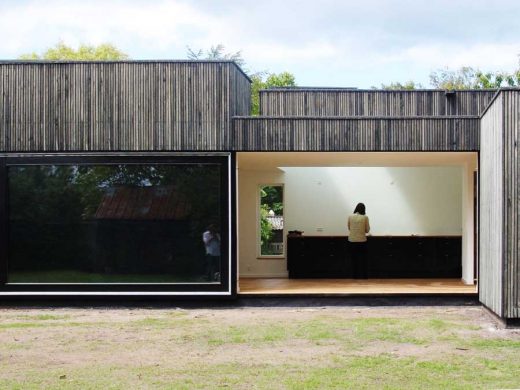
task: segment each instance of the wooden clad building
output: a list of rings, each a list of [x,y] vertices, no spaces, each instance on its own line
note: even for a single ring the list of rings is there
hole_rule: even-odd
[[[518,150],[517,144],[520,134],[520,91],[516,89],[505,89],[498,92],[495,98],[483,113],[481,121],[480,175],[481,189],[480,214],[480,265],[481,269],[480,282],[480,300],[500,316],[506,318],[520,318],[520,299],[519,234],[519,197],[518,188],[520,184]]]
[[[480,301],[503,319],[520,318],[520,268],[518,256],[520,210],[518,188],[520,177],[517,143],[520,133],[520,89],[450,91],[430,90],[400,91],[361,90],[345,88],[279,88],[260,92],[260,116],[250,117],[251,80],[235,63],[227,61],[144,61],[78,62],[0,61],[0,220],[1,267],[0,274],[0,295],[21,297],[34,295],[87,296],[122,295],[145,296],[237,296],[237,207],[235,167],[238,152],[473,152],[479,155],[478,260],[478,288]],[[107,193],[116,189],[139,197],[136,186],[179,189],[179,197],[188,197],[191,206],[182,228],[166,222],[155,234],[131,234],[136,255],[131,267],[124,265],[125,253],[118,253],[119,264],[111,263],[104,245],[97,241],[95,214]],[[148,214],[146,198],[127,200],[140,207],[137,213]],[[154,239],[161,241],[162,254],[152,256]],[[133,220],[132,229],[147,229]],[[50,253],[41,262],[34,259],[43,253]],[[106,262],[91,259],[97,252]],[[173,240],[162,232],[170,232],[178,237]],[[116,237],[127,237],[121,227]],[[146,243],[138,243],[140,237],[148,237]]]
[[[56,62],[38,63],[0,62],[0,148],[4,151],[14,152],[45,151],[95,151],[228,150],[231,118],[236,115],[248,115],[250,105],[250,79],[234,62],[141,61],[124,62]]]

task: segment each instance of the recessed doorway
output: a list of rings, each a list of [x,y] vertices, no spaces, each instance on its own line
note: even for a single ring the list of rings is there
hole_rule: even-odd
[[[477,152],[243,152],[237,154],[238,294],[383,294],[477,294],[474,212],[474,175],[478,168]],[[347,241],[346,219],[358,201],[366,202],[372,228],[369,243],[375,249],[371,249],[368,280],[354,280],[349,272],[348,253],[343,243]],[[258,189],[267,184],[283,186],[283,253],[273,256],[261,256],[258,251],[262,223]],[[288,232],[301,232],[306,247],[296,254],[293,236]],[[346,264],[341,257],[346,253]]]

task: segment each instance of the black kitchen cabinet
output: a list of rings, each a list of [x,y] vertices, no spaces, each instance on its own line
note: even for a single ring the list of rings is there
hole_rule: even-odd
[[[456,236],[370,236],[367,242],[367,250],[368,274],[369,278],[460,278],[462,274],[461,257],[462,237]],[[290,278],[353,278],[353,266],[350,254],[349,243],[346,236],[287,236],[287,263]]]

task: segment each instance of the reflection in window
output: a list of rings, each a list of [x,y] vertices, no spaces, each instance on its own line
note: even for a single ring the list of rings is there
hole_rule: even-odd
[[[208,264],[203,236],[209,225],[218,234],[221,218],[220,164],[158,164],[154,165],[83,165],[8,166],[9,196],[9,250],[8,283],[175,283],[219,281],[220,261]]]
[[[260,186],[260,256],[278,256],[283,255],[284,251],[283,244],[283,230],[284,226],[283,207],[283,186],[279,185],[274,185],[270,186]]]

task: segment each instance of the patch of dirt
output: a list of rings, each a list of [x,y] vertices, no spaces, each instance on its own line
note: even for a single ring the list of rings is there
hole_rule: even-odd
[[[211,343],[212,338],[218,338],[223,329],[253,325],[257,327],[289,326],[299,321],[337,319],[346,321],[355,319],[378,318],[417,321],[439,320],[457,324],[455,335],[460,338],[472,337],[520,340],[520,329],[503,329],[480,307],[455,307],[357,307],[273,308],[177,309],[117,308],[97,309],[0,309],[0,363],[5,369],[2,375],[15,376],[22,370],[64,367],[73,368],[99,365],[120,366],[138,366],[165,365],[180,369],[205,365],[205,361],[213,364],[241,362],[276,365],[293,363],[319,365],[335,356],[375,356],[389,354],[398,357],[416,357],[441,356],[447,353],[463,356],[474,352],[447,341],[421,345],[405,342],[373,341],[351,350],[346,344],[332,339],[312,340],[291,337],[271,342],[243,342],[225,338],[219,343]],[[414,330],[413,336],[421,336],[420,331]],[[25,323],[28,327],[18,326]]]

